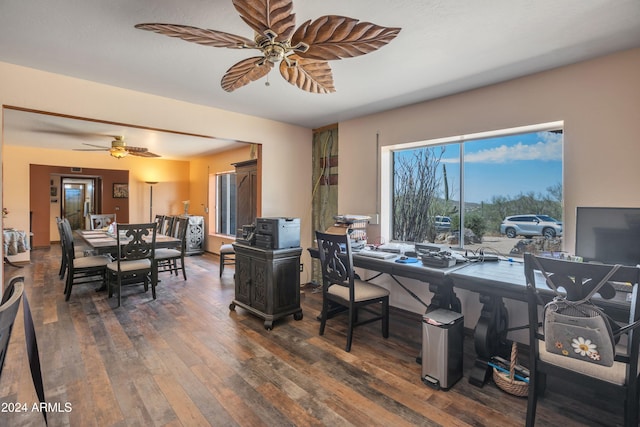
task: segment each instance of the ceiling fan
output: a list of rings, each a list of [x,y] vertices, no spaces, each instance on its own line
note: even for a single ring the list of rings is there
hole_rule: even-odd
[[[274,65],[278,63],[281,75],[290,83],[303,90],[313,93],[328,93],[335,92],[332,73],[328,61],[358,56],[372,52],[386,45],[397,36],[402,28],[389,28],[347,17],[332,15],[323,16],[313,21],[305,21],[296,31],[292,0],[233,0],[233,4],[244,22],[255,31],[254,40],[225,32],[182,25],[155,23],[135,24],[135,28],[152,31],[165,35],[208,46],[238,49],[258,49],[263,55],[245,59],[232,66],[222,78],[221,85],[225,91],[231,92],[267,75]]]
[[[135,156],[144,157],[160,157],[159,155],[149,152],[147,148],[127,146],[123,136],[115,136],[113,141],[111,143],[111,147],[106,147],[98,145],[86,143],[82,143],[85,145],[98,148],[78,149],[73,149],[76,151],[108,151],[112,157],[119,159],[124,157],[130,154]]]

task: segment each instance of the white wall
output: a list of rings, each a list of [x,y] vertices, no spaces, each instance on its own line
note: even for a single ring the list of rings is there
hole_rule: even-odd
[[[376,202],[376,132],[382,146],[555,121],[564,121],[564,197],[565,249],[572,251],[575,244],[575,210],[577,206],[640,206],[640,169],[637,164],[640,151],[640,48],[620,53],[432,101],[405,107],[339,123],[340,157],[350,162],[340,162],[339,213],[367,213],[379,211]],[[388,286],[393,288],[391,304],[419,313],[425,308],[389,281]],[[465,324],[473,326],[478,317],[477,294],[465,295]],[[415,292],[428,301],[430,297],[425,283],[407,281]],[[523,309],[520,304],[509,302],[512,313]],[[511,324],[520,324],[517,315]]]
[[[262,144],[262,159],[263,171],[262,184],[263,216],[286,216],[302,218],[302,228],[310,230],[311,178],[311,151],[312,131],[305,128],[142,93],[0,62],[0,104],[137,125],[254,142]],[[28,229],[28,205],[23,207],[27,215],[18,226]],[[302,246],[310,246],[309,231],[302,234]],[[4,177],[2,184],[6,186],[6,181],[16,177]],[[21,177],[28,177],[28,169]],[[286,168],[282,163],[286,158]]]

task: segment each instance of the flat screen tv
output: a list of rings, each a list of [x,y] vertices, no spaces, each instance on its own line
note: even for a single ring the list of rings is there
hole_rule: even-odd
[[[576,243],[575,254],[582,257],[586,261],[600,262],[610,264],[636,265],[640,263],[640,208],[587,207],[578,207],[576,215]]]

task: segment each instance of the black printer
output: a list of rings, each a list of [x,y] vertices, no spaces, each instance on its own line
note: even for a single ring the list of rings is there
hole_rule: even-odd
[[[296,247],[300,246],[300,218],[273,217],[274,218],[257,218],[255,232],[255,246],[265,249],[283,249]]]

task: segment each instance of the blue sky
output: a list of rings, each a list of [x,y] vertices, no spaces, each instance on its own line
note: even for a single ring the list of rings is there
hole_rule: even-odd
[[[547,132],[536,132],[471,141],[465,142],[465,198],[467,202],[490,202],[493,195],[511,197],[530,192],[546,194],[546,188],[562,182],[562,134]],[[459,190],[459,157],[457,145],[449,145],[443,156],[442,163],[447,165],[447,172],[450,192]],[[456,195],[451,197],[457,199]]]

